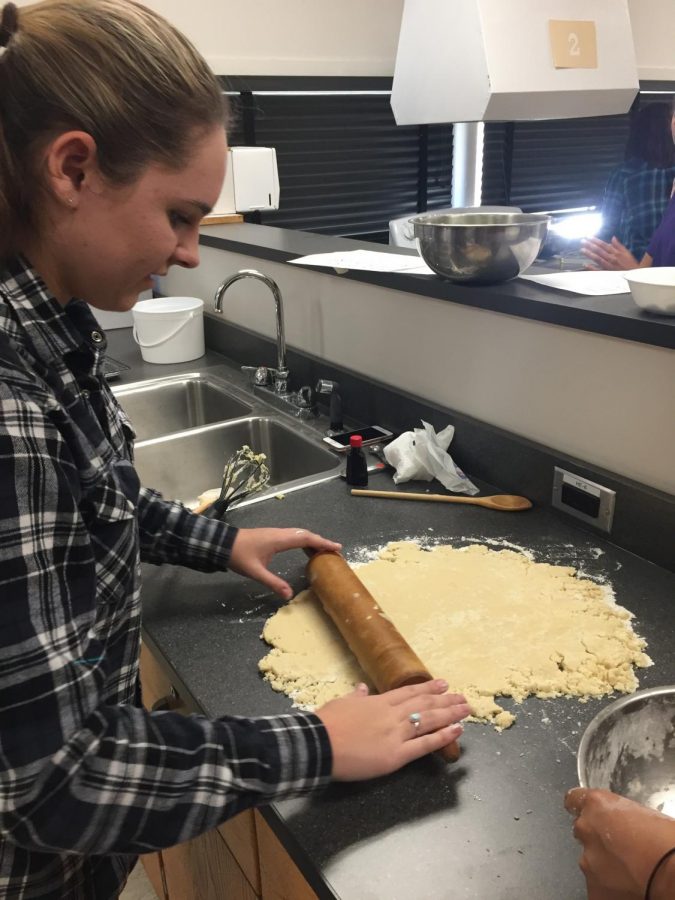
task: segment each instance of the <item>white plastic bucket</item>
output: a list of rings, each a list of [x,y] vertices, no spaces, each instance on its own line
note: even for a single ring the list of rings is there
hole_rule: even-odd
[[[203,356],[205,352],[203,314],[204,303],[201,299],[188,297],[168,297],[151,299],[137,302],[132,310],[134,319],[133,336],[140,348],[143,359],[147,362],[164,364],[189,361]]]

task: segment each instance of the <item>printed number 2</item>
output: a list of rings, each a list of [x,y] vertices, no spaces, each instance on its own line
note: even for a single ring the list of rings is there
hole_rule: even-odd
[[[577,34],[573,32],[568,34],[569,55],[575,57],[581,55],[581,50],[579,38]]]

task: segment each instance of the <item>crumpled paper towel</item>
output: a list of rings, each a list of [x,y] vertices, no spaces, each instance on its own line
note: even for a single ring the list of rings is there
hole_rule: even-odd
[[[429,481],[435,478],[451,491],[475,495],[480,491],[456,465],[447,451],[454,435],[454,426],[450,425],[437,434],[431,425],[422,420],[422,427],[404,433],[384,447],[384,455],[388,463],[396,469],[393,479],[396,484],[413,480],[422,480]]]

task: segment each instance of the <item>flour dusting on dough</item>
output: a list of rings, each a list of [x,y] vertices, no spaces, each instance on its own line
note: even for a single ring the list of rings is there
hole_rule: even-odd
[[[447,679],[451,691],[464,692],[477,720],[489,722],[500,729],[509,727],[516,718],[495,701],[498,696],[513,697],[518,703],[530,695],[546,698],[564,696],[585,698],[635,690],[638,685],[633,667],[646,667],[652,662],[644,652],[646,644],[631,628],[632,613],[616,604],[611,586],[580,577],[573,567],[533,561],[531,555],[511,549],[496,550],[477,544],[459,547],[404,541],[387,545],[367,562],[360,552],[349,559],[361,580],[434,676]],[[262,636],[273,648],[258,665],[273,688],[289,695],[298,707],[313,708],[352,689],[359,682],[368,680],[311,590],[304,591],[266,621]]]

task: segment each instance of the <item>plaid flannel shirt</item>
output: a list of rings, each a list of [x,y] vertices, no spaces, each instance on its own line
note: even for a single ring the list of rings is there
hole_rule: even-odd
[[[645,161],[631,160],[614,170],[608,180],[605,190],[602,207],[603,225],[596,235],[607,242],[615,235],[640,262],[653,235],[662,219],[672,191],[675,174],[675,167],[660,169],[651,167]]]
[[[6,899],[75,898],[98,900],[116,897],[137,854],[183,842],[251,805],[306,792],[328,782],[332,761],[329,740],[319,717],[301,714],[250,719],[230,717],[214,721],[167,712],[149,713],[138,705],[140,561],[178,563],[204,571],[225,570],[236,529],[194,514],[178,503],[164,501],[157,492],[140,487],[132,463],[132,429],[100,373],[106,339],[86,303],[76,299],[61,307],[26,261],[18,258],[0,272],[0,896]]]

